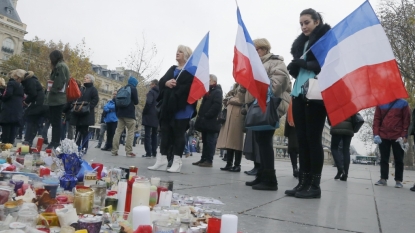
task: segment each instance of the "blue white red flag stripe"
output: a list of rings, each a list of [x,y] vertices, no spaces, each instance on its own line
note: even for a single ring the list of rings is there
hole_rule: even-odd
[[[187,102],[190,104],[194,103],[205,95],[209,90],[209,79],[210,81],[209,72],[209,57],[208,53],[209,45],[209,31],[196,48],[193,53],[189,58],[183,69],[187,71],[194,76],[193,82],[190,91]]]
[[[332,124],[336,125],[361,110],[367,108],[387,103],[399,98],[408,98],[394,55],[387,37],[373,9],[368,1],[367,1],[324,35],[311,49],[321,66],[321,71],[318,76],[320,88],[328,115]]]
[[[255,47],[242,19],[240,12],[238,7],[237,12],[238,26],[235,46],[234,48],[233,71],[233,75],[236,82],[245,87],[250,93],[253,96],[257,99],[259,104],[263,111],[265,112],[268,89],[270,82],[269,78],[263,65],[259,57]]]

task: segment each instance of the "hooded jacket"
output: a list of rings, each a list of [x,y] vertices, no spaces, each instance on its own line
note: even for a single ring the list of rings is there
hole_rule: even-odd
[[[116,106],[116,116],[119,118],[127,118],[136,119],[135,109],[135,105],[136,105],[139,103],[138,94],[136,87],[138,83],[137,79],[135,77],[131,76],[128,80],[128,82],[127,86],[130,86],[131,88],[131,100],[130,104],[126,107],[120,108]]]
[[[146,103],[143,110],[142,115],[142,125],[147,126],[154,127],[158,127],[159,123],[157,115],[156,106],[156,101],[159,95],[159,86],[155,86],[147,93],[146,98]]]
[[[47,111],[44,105],[43,106],[45,97],[43,89],[41,85],[36,76],[28,74],[21,82],[24,90],[24,93],[27,95],[24,101],[27,105],[29,105],[25,111],[25,115],[27,116],[40,115]]]
[[[116,115],[115,108],[115,103],[114,99],[110,99],[105,105],[103,109],[106,114],[105,113],[104,122],[107,123],[114,122],[118,122],[118,119]]]
[[[199,109],[199,113],[195,123],[195,129],[200,132],[212,132],[217,133],[220,131],[221,125],[218,121],[218,116],[222,109],[222,104],[223,96],[222,89],[220,85],[216,85],[214,86],[210,86],[209,92],[203,97],[202,103]]]

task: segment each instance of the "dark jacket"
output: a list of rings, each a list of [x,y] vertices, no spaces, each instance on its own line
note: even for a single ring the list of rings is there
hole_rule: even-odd
[[[156,101],[159,95],[159,87],[155,86],[147,93],[146,98],[146,103],[143,110],[142,117],[142,125],[146,126],[157,127],[158,127],[159,123],[157,115],[156,106]]]
[[[392,107],[386,115],[386,112],[392,103],[382,105],[376,107],[373,123],[373,136],[379,135],[382,139],[395,140],[401,137],[408,137],[408,130],[410,123],[410,110],[407,101],[403,99],[399,99],[394,103]]]
[[[174,71],[177,66],[172,66],[166,73],[159,81],[159,87],[160,93],[157,101],[161,103],[159,115],[159,120],[164,120],[169,121],[174,119],[176,113],[180,110],[185,109],[187,105],[187,101],[190,91],[194,76],[189,73],[190,72],[184,71],[178,77],[174,77]],[[177,84],[175,88],[170,88],[165,86],[166,82],[172,79],[177,79]],[[197,101],[193,105],[195,110],[193,114],[192,118],[197,115],[197,109],[196,111]]]
[[[136,119],[135,109],[135,105],[139,104],[137,88],[130,84],[126,85],[131,87],[131,100],[130,104],[126,107],[120,108],[122,107],[117,107],[117,105],[115,105],[116,109],[116,116],[119,118],[127,118]]]
[[[22,102],[23,102],[24,93],[22,85],[14,80],[15,79],[10,79],[7,84],[6,91],[1,97],[2,105],[2,109],[0,115],[0,124],[14,124],[19,125],[22,123],[23,113],[23,106]]]
[[[2,102],[1,98],[4,93],[4,92],[6,89],[6,87],[3,88],[2,86],[0,89],[0,113],[1,111]]]
[[[33,76],[29,77],[28,75],[21,83],[24,89],[24,93],[27,95],[25,100],[23,101],[28,105],[29,105],[25,111],[25,116],[40,115],[47,111],[46,110],[44,104],[44,97],[45,99],[44,91],[40,83],[37,78],[38,77]]]
[[[90,108],[90,113],[84,116],[79,116],[72,113],[70,121],[71,126],[72,125],[79,126],[83,126],[88,125],[88,126],[96,124],[95,123],[95,112],[94,110],[97,105],[99,101],[98,91],[97,90],[93,85],[93,83],[85,83],[83,87],[81,87],[81,96],[77,101],[78,103],[84,101],[85,101],[89,102]]]
[[[70,76],[69,69],[67,65],[62,61],[60,61],[52,71],[52,72],[50,76],[50,80],[53,81],[52,87],[49,89],[51,90],[46,93],[45,103],[46,105],[53,106],[63,105],[66,104],[67,100],[66,95],[66,91],[68,84]]]
[[[337,135],[354,136],[354,133],[352,119],[350,116],[349,118],[342,122],[341,122],[335,126],[332,126],[330,130],[330,134],[333,135]]]
[[[218,120],[218,116],[222,109],[222,104],[223,96],[221,86],[217,84],[217,86],[210,87],[209,91],[203,98],[202,103],[199,109],[199,113],[195,123],[195,130],[202,132],[220,132],[221,125]]]
[[[299,148],[297,136],[296,132],[295,127],[289,125],[287,119],[285,122],[284,132],[284,136],[288,138],[288,142],[287,151],[289,153],[293,153],[298,154]]]
[[[326,33],[331,29],[331,26],[327,24],[319,24],[313,31],[310,36],[305,36],[302,32],[293,43],[291,50],[291,54],[292,54],[294,59],[299,59],[304,53],[304,47],[306,42],[309,41],[309,42],[305,51],[307,51],[313,45]],[[306,56],[307,65],[309,69],[313,71],[317,74],[321,72],[321,68],[315,56],[311,50],[309,50]],[[298,66],[293,66],[289,71],[290,75],[295,78],[298,76],[300,69]]]

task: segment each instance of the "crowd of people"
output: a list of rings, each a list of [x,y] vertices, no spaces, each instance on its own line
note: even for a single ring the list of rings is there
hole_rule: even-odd
[[[142,115],[142,124],[144,128],[144,145],[146,153],[142,156],[147,158],[156,157],[155,164],[147,169],[176,173],[180,172],[183,165],[182,156],[192,156],[193,141],[196,131],[200,133],[203,145],[200,160],[192,164],[201,167],[211,167],[216,149],[226,152],[226,165],[220,170],[240,173],[242,156],[253,163],[252,170],[244,172],[248,175],[254,175],[255,179],[245,184],[255,190],[279,190],[275,167],[273,140],[275,129],[254,129],[245,127],[245,119],[256,100],[245,86],[235,83],[230,91],[224,96],[216,75],[210,73],[209,88],[198,108],[197,103],[189,104],[188,98],[194,77],[183,68],[192,53],[192,49],[183,45],[177,47],[176,57],[177,65],[171,66],[160,80],[155,79],[150,82],[150,89],[147,94]],[[288,152],[292,165],[294,177],[298,177],[298,184],[291,189],[285,191],[285,195],[300,198],[321,198],[320,184],[324,158],[322,135],[327,116],[324,104],[306,99],[302,87],[310,79],[319,74],[321,68],[310,47],[329,31],[331,27],[324,23],[322,16],[313,9],[306,9],[300,13],[300,23],[302,32],[294,41],[291,48],[293,59],[286,67],[283,57],[272,53],[269,41],[263,37],[253,41],[256,50],[270,81],[268,97],[278,97],[281,101],[275,110],[280,118],[286,114],[285,135],[288,139]],[[50,55],[52,72],[45,89],[32,72],[19,69],[9,72],[7,86],[4,80],[0,79],[1,106],[0,121],[2,128],[1,139],[3,143],[15,143],[17,128],[25,126],[26,130],[24,141],[30,144],[40,131],[44,136],[52,125],[52,137],[47,148],[57,148],[62,138],[74,138],[80,150],[87,154],[89,137],[89,127],[95,124],[95,108],[99,102],[98,92],[94,85],[95,77],[87,73],[82,82],[77,82],[82,96],[75,100],[68,101],[66,93],[70,76],[69,70],[63,59],[62,52],[55,50]],[[415,123],[411,119],[409,106],[405,100],[400,99],[388,104],[377,106],[373,126],[374,142],[379,145],[381,156],[381,178],[375,185],[386,185],[389,172],[389,159],[391,146],[395,159],[395,188],[402,188],[404,150],[402,146],[409,136],[415,134]],[[139,127],[136,121],[135,107],[139,102],[137,88],[137,78],[129,77],[127,85],[113,93],[113,99],[109,100],[103,108],[99,141],[97,147],[104,151],[110,151],[113,156],[118,156],[119,144],[125,144],[125,151],[127,156],[135,157],[132,147],[136,144]],[[353,116],[330,129],[332,136],[331,149],[338,171],[334,179],[344,181],[348,179],[350,160],[350,144],[355,132]],[[102,147],[105,131],[107,139]],[[295,79],[293,86],[290,77]]]

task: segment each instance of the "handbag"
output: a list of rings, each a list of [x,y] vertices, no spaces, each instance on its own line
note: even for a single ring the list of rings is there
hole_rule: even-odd
[[[365,122],[363,117],[360,113],[356,113],[356,114],[352,116],[352,121],[353,129],[354,133],[357,133],[360,129],[364,123]]]
[[[77,101],[71,104],[71,113],[77,116],[84,116],[89,114],[90,112],[90,106],[89,102],[86,101],[78,102]]]
[[[281,98],[270,96],[267,105],[265,113],[261,110],[260,106],[256,103],[252,104],[249,108],[245,120],[245,128],[254,131],[259,131],[274,130],[279,128],[279,118],[277,110],[279,105],[281,102]]]
[[[219,114],[218,118],[218,122],[221,124],[224,124],[226,122],[227,112],[227,108],[224,108]]]
[[[301,87],[301,90],[303,97],[306,101],[315,103],[319,104],[324,105],[324,104],[320,89],[319,88],[318,81],[317,77],[316,77],[308,79]]]
[[[69,80],[68,85],[68,87],[66,91],[67,101],[69,102],[77,99],[81,97],[81,92],[77,84],[75,79],[71,77]]]

